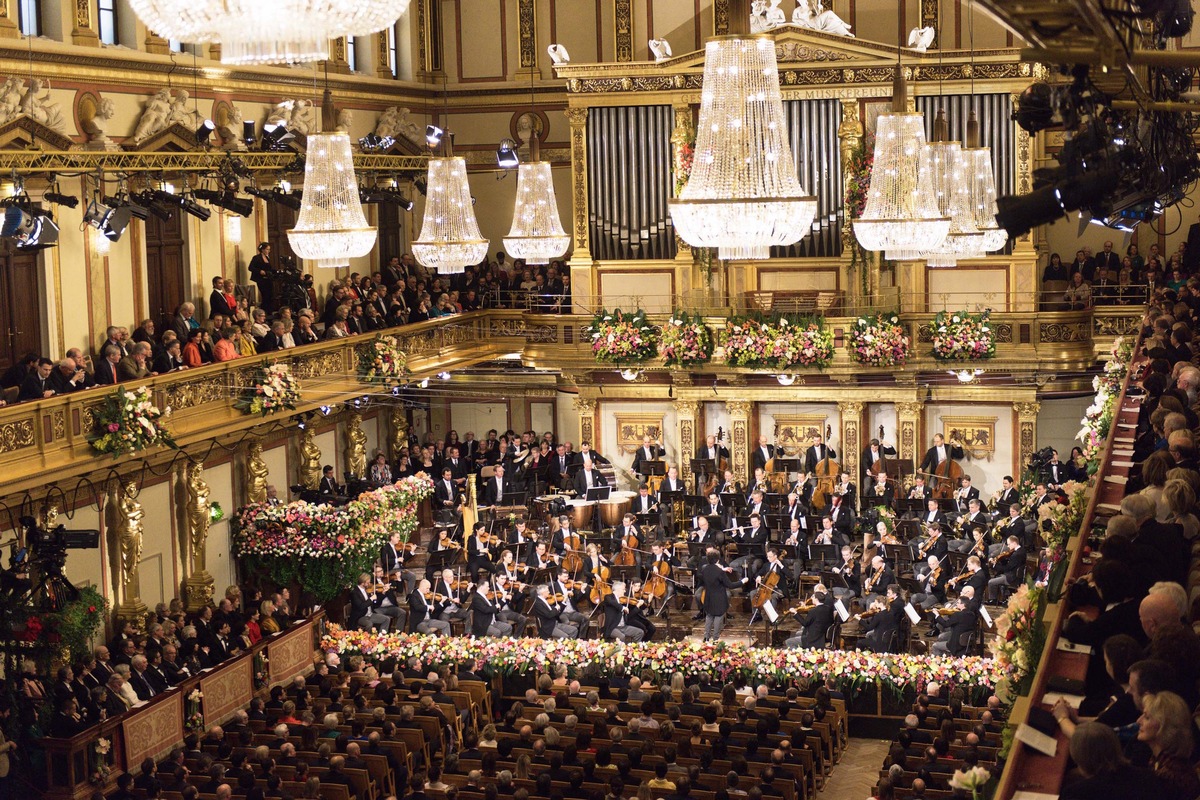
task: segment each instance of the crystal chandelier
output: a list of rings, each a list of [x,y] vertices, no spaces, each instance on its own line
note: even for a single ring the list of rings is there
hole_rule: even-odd
[[[809,233],[817,208],[817,198],[807,195],[799,182],[788,139],[781,98],[774,40],[771,36],[742,37],[736,34],[707,41],[696,146],[690,178],[678,197],[667,202],[679,237],[694,247],[715,247],[721,259],[768,259],[770,246],[793,244]],[[730,9],[730,24],[748,24],[748,19]]]
[[[503,241],[508,255],[532,265],[546,264],[565,253],[570,244],[570,238],[565,232],[561,223],[553,185],[550,163],[540,161],[540,144],[536,132],[531,135],[530,148],[531,161],[518,167],[517,191],[511,230]]]
[[[981,255],[984,236],[976,226],[969,188],[966,163],[959,143],[948,141],[948,129],[944,112],[939,110],[934,124],[935,140],[922,148],[922,170],[930,173],[940,213],[951,218],[949,231],[944,240],[934,250],[922,254],[929,267],[955,267],[960,257],[971,257]]]
[[[410,0],[375,0],[357,3],[337,3],[330,0],[278,0],[271,2],[251,0],[130,0],[131,7],[148,28],[164,38],[190,42],[220,42],[222,63],[237,64],[285,63],[325,60],[329,58],[329,40],[345,37],[365,36],[381,30],[396,22],[408,7]]]
[[[1008,232],[999,226],[996,220],[997,207],[994,174],[990,148],[979,146],[979,126],[974,110],[968,119],[965,145],[962,151],[966,164],[968,186],[977,229],[984,235],[980,253],[995,252],[1007,244]]]
[[[919,258],[921,253],[934,250],[946,237],[951,221],[938,207],[930,173],[922,168],[920,155],[926,143],[923,116],[920,112],[906,112],[907,89],[901,68],[898,64],[893,84],[893,111],[878,117],[873,167],[862,217],[853,223],[855,235],[861,246],[870,251],[884,251],[887,258],[897,260]]]
[[[441,274],[462,274],[466,265],[479,263],[486,257],[489,241],[482,237],[474,211],[467,175],[465,159],[452,156],[451,136],[446,135],[442,142],[446,155],[430,159],[428,167],[426,201],[420,237],[412,243],[413,254],[420,264]]]
[[[321,267],[347,266],[351,259],[368,255],[376,242],[376,230],[368,225],[362,209],[354,168],[349,135],[343,132],[313,134],[309,136],[305,162],[305,178],[301,206],[295,227],[288,231],[289,242],[296,255]],[[331,100],[327,90],[323,111],[324,127],[332,130],[335,117]]]

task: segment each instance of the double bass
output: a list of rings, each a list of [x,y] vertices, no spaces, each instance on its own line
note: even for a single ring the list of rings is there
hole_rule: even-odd
[[[814,509],[824,509],[829,503],[829,497],[833,494],[840,471],[839,463],[829,456],[829,448],[826,444],[826,457],[816,465],[813,475],[816,479],[816,485],[813,491],[811,504]],[[832,432],[831,425],[826,425],[825,441],[829,442]]]
[[[931,474],[936,480],[936,485],[933,490],[932,496],[939,500],[953,499],[955,488],[964,474],[964,470],[950,454],[950,446],[961,447],[956,441],[952,439],[947,442],[947,458],[935,466]]]

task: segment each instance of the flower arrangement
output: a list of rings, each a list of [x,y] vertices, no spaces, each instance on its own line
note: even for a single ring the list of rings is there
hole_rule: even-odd
[[[1089,475],[1093,475],[1098,470],[1104,445],[1110,432],[1115,415],[1117,402],[1125,380],[1133,353],[1133,344],[1124,337],[1117,337],[1114,341],[1111,359],[1105,363],[1103,372],[1093,378],[1094,401],[1087,409],[1081,423],[1081,429],[1076,438],[1081,441]]]
[[[694,162],[696,138],[695,126],[689,114],[684,125],[677,129],[672,137],[672,141],[676,146],[674,150],[673,174],[674,184],[674,196],[678,197],[689,181]]]
[[[692,366],[707,363],[711,358],[713,351],[713,337],[712,332],[699,315],[692,317],[685,312],[672,315],[661,329],[659,343],[659,353],[667,366]]]
[[[406,355],[400,350],[398,339],[392,335],[380,335],[369,344],[358,349],[358,376],[363,382],[386,388],[393,388],[403,383],[408,375]]]
[[[104,786],[111,772],[111,740],[104,737],[98,737],[89,753],[90,768],[89,773],[89,781],[96,786]]]
[[[933,323],[933,356],[939,360],[980,360],[995,357],[995,339],[990,324],[990,308],[978,314],[973,314],[966,311],[951,312],[943,311],[938,312]]]
[[[204,694],[198,688],[192,690],[185,699],[185,712],[184,727],[187,732],[199,732],[203,730],[204,726],[204,720],[201,703]]]
[[[1005,687],[1014,695],[1028,694],[1037,665],[1046,642],[1046,632],[1042,620],[1046,605],[1047,593],[1043,587],[1033,587],[1026,584],[1021,586],[1011,596],[1004,612],[995,619],[997,637],[994,654],[996,663],[1012,674]]]
[[[294,410],[300,399],[300,382],[292,373],[289,366],[284,363],[273,363],[262,366],[257,372],[249,385],[241,393],[233,405],[249,414],[264,416],[284,410]]]
[[[65,604],[54,616],[54,626],[59,640],[70,652],[69,658],[77,658],[90,651],[90,641],[102,627],[110,609],[110,604],[96,588],[88,586],[80,588],[77,598]]]
[[[353,585],[361,572],[368,572],[381,547],[393,532],[399,532],[405,540],[418,528],[417,504],[433,492],[433,483],[423,472],[361,495],[344,506],[336,507],[299,501],[284,505],[250,504],[238,510],[231,524],[234,554],[246,560],[250,570],[265,569],[276,584],[287,585],[297,581],[316,596],[319,602],[326,602],[347,586]]]
[[[268,670],[269,664],[265,649],[260,649],[255,654],[253,660],[253,678],[255,691],[260,691],[268,688],[269,678],[269,674]]]
[[[89,438],[92,447],[99,452],[112,454],[115,459],[123,455],[160,445],[176,448],[175,441],[163,422],[170,414],[170,407],[161,410],[154,405],[148,387],[133,389],[119,388],[109,395],[103,408],[95,417],[96,428]]]
[[[590,324],[584,327],[584,331],[592,340],[592,351],[596,361],[618,363],[640,363],[654,358],[657,354],[658,330],[647,321],[646,313],[641,308],[632,314],[624,313],[619,308],[610,312],[603,309],[597,313]]]
[[[730,318],[723,336],[725,359],[730,365],[758,369],[786,370],[801,366],[825,367],[833,360],[833,333],[825,327],[823,318],[793,318],[781,316],[768,320],[734,317]]]
[[[356,653],[373,662],[392,656],[402,661],[415,656],[427,666],[470,663],[487,675],[507,675],[546,670],[562,662],[577,676],[585,667],[594,666],[603,674],[612,674],[619,665],[629,672],[649,670],[664,676],[678,671],[689,677],[709,672],[723,682],[738,678],[757,683],[771,675],[783,680],[797,679],[812,680],[830,678],[842,689],[855,690],[878,683],[896,690],[914,688],[920,692],[930,680],[971,691],[989,692],[1009,674],[993,659],[974,657],[939,657],[847,651],[755,648],[723,641],[623,643],[601,640],[443,637],[430,635],[352,630],[330,624],[320,646],[344,659]]]
[[[986,767],[976,766],[964,771],[956,769],[949,781],[950,788],[956,790],[970,793],[972,800],[980,800],[985,787],[991,779],[991,773]]]
[[[910,341],[899,321],[899,317],[894,313],[885,314],[878,313],[871,315],[858,317],[850,331],[848,339],[848,348],[854,361],[861,364],[883,367],[899,366],[904,364],[909,354]]]
[[[850,219],[860,219],[866,204],[873,167],[874,145],[873,137],[868,136],[861,138],[859,146],[852,152],[848,165],[844,204]]]

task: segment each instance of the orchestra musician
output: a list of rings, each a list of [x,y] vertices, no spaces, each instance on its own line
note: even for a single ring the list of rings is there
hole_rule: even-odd
[[[501,559],[498,566],[497,574],[497,578],[503,578],[508,584],[513,585],[519,583],[524,575],[530,568],[528,565],[522,564],[517,562],[512,550],[506,549],[501,554]]]
[[[956,602],[956,611],[948,616],[936,618],[934,622],[934,629],[939,632],[936,640],[931,647],[931,654],[946,655],[961,655],[964,651],[963,635],[973,630],[976,624],[975,618],[978,608],[974,586],[964,586]]]
[[[933,556],[940,560],[945,557],[949,549],[947,539],[942,533],[942,524],[935,522],[925,526],[928,536],[921,542],[910,542],[910,546],[913,550],[913,561],[917,562],[929,556]]]
[[[715,548],[709,548],[706,552],[705,558],[707,562],[697,575],[697,582],[703,591],[701,606],[705,621],[703,637],[704,641],[720,639],[729,605],[729,590],[742,584],[730,576],[731,568],[718,566],[719,554]]]
[[[972,597],[981,597],[987,582],[987,574],[983,571],[982,560],[977,556],[968,556],[964,573],[950,579],[947,583],[948,588],[955,588],[961,593],[968,587],[972,588]]]
[[[783,543],[788,546],[794,548],[795,556],[792,560],[792,575],[795,585],[800,586],[802,572],[806,568],[808,560],[808,550],[806,522],[806,518],[793,518],[789,519],[789,530],[786,535]]]
[[[865,632],[863,641],[867,648],[877,653],[889,652],[892,648],[894,639],[899,630],[904,613],[904,604],[900,587],[896,584],[887,584],[885,596],[875,598],[872,611],[869,615],[865,613],[858,616],[861,629]]]
[[[763,467],[756,467],[747,489],[747,496],[752,495],[755,491],[765,495],[771,491],[771,485],[770,480]]]
[[[574,484],[577,495],[581,498],[585,497],[589,489],[607,486],[607,480],[602,473],[594,469],[594,465],[591,459],[585,457],[582,462],[582,469],[575,473]]]
[[[835,495],[831,499],[831,507],[828,513],[834,528],[846,542],[850,541],[855,529],[855,517],[852,506],[844,504],[839,496]]]
[[[643,476],[647,474],[645,468],[646,463],[660,460],[666,454],[665,450],[657,439],[653,440],[648,434],[643,436],[642,445],[636,452],[631,467],[633,472]]]
[[[750,528],[739,527],[727,537],[727,541],[731,541],[739,544],[739,552],[745,553],[734,560],[730,565],[735,571],[739,571],[744,579],[749,574],[757,572],[761,567],[765,548],[770,536],[769,530],[763,525],[761,515],[755,511],[750,513]]]
[[[514,545],[521,545],[530,544],[537,538],[528,529],[528,524],[525,518],[519,517],[515,522],[512,530],[508,533],[507,544]]]
[[[472,615],[471,635],[475,637],[489,636],[493,637],[510,636],[513,631],[513,625],[500,619],[499,614],[502,609],[497,600],[496,592],[492,590],[487,582],[487,574],[480,574],[477,579],[479,584],[475,591],[471,593],[470,604]]]
[[[434,617],[434,600],[431,583],[428,579],[422,579],[408,595],[409,621],[409,633],[451,635],[451,628],[449,623]]]
[[[977,501],[980,497],[979,489],[971,485],[971,477],[964,474],[960,480],[960,487],[954,491],[954,497],[959,513],[964,514],[968,512],[969,505],[969,501],[973,499]]]
[[[664,562],[673,569],[680,566],[678,559],[674,556],[673,550],[669,550],[664,542],[656,541],[651,544],[651,556],[645,566],[646,570],[647,580],[656,570],[657,565]],[[667,601],[675,595],[675,588],[674,583],[668,581],[666,597]]]
[[[766,435],[760,435],[758,442],[758,446],[753,452],[751,458],[751,465],[756,470],[760,468],[765,469],[766,463],[778,454],[778,448],[770,443]]]
[[[552,534],[550,545],[550,549],[555,555],[562,556],[565,552],[565,541],[573,535],[572,528],[572,521],[570,516],[566,514],[561,514],[558,519],[559,523],[559,529]]]
[[[867,448],[863,450],[860,461],[862,472],[861,483],[864,487],[874,482],[869,479],[873,465],[884,458],[896,458],[898,453],[895,447],[882,442],[877,438],[871,438]]]
[[[559,562],[558,556],[552,553],[548,552],[548,547],[546,541],[538,541],[530,551],[527,558],[528,566],[536,570],[545,570],[557,566]]]
[[[722,480],[717,490],[719,495],[742,495],[742,486],[736,481],[733,470],[725,469]]]
[[[1018,583],[1026,562],[1026,552],[1021,544],[1021,540],[1015,536],[1011,535],[1006,539],[1006,548],[990,561],[996,574],[988,582],[984,598],[984,602],[991,603],[996,600],[1001,587],[1015,587]]]
[[[645,613],[646,605],[641,603],[631,603],[625,608],[627,625],[640,629],[643,633],[643,641],[650,641],[654,638],[657,628]],[[630,595],[639,596],[642,592],[643,585],[641,581],[635,579],[630,582]]]
[[[479,521],[474,524],[470,541],[467,548],[468,568],[469,573],[474,575],[483,570],[490,574],[495,568],[495,560],[498,549],[496,545],[491,543],[486,523]]]
[[[863,496],[863,505],[868,508],[880,506],[891,507],[894,495],[894,491],[885,474],[877,474],[873,483]]]
[[[588,617],[577,609],[585,602],[586,595],[583,591],[587,584],[576,581],[572,589],[566,587],[561,571],[557,569],[552,569],[549,590],[551,594],[562,597],[560,616],[560,620],[573,626],[580,630],[585,630]]]
[[[497,595],[495,602],[499,609],[497,615],[498,619],[511,625],[514,635],[523,635],[528,621],[527,617],[518,611],[524,593],[519,591],[517,581],[509,579],[507,573],[501,571],[493,578]]]
[[[651,493],[647,484],[641,483],[638,488],[638,494],[633,500],[631,512],[637,515],[644,515],[654,513],[658,506],[656,497]]]
[[[938,604],[946,602],[946,584],[949,578],[948,570],[943,566],[943,562],[938,556],[930,554],[926,559],[926,565],[915,574],[922,591],[912,594],[910,601],[915,607],[928,611]]]
[[[745,514],[764,514],[768,511],[765,500],[764,490],[756,486],[751,492],[745,510]]]
[[[442,621],[449,622],[453,620],[465,620],[469,613],[469,603],[464,597],[464,587],[469,590],[470,584],[465,585],[455,580],[454,570],[448,568],[443,570],[433,585],[433,591],[444,598],[435,616]]]
[[[1016,536],[1024,546],[1026,529],[1026,521],[1021,514],[1021,508],[1019,503],[1012,503],[1007,510],[1007,516],[999,522],[994,530],[994,534],[1000,540],[989,546],[987,556],[992,557],[1004,549],[1004,539],[1010,536]]]
[[[716,519],[719,525],[724,526],[726,518],[726,509],[716,491],[709,493],[706,499],[706,504],[700,508],[698,515]]]
[[[891,586],[895,579],[890,567],[880,555],[875,555],[871,561],[870,568],[862,578],[861,589],[863,602],[869,605],[881,596],[880,592],[886,587]]]
[[[933,435],[933,444],[927,451],[921,462],[919,469],[927,474],[933,474],[939,465],[948,460],[955,461],[964,457],[964,452],[961,446],[954,442],[946,443],[941,433]]]
[[[722,460],[729,459],[730,455],[729,450],[723,445],[718,445],[715,435],[708,435],[706,439],[705,445],[697,449],[695,458],[709,460],[719,467]]]
[[[972,549],[973,541],[972,531],[977,528],[981,528],[985,531],[991,527],[991,517],[981,509],[981,502],[978,498],[974,498],[969,501],[968,512],[959,518],[957,526],[962,536],[949,543],[950,549],[956,552],[965,553]]]
[[[913,484],[908,493],[907,499],[928,499],[931,494],[931,490],[927,484],[923,475],[918,474],[913,476]]]
[[[630,606],[644,601],[627,593],[625,583],[621,581],[614,581],[612,585],[612,592],[605,597],[602,604],[604,613],[603,638],[619,642],[638,642],[643,640],[645,633],[641,628],[630,625],[627,616]]]
[[[832,591],[836,598],[841,599],[857,596],[861,589],[861,561],[855,557],[852,548],[847,544],[840,547],[841,560],[839,564],[831,568],[831,572],[839,577],[846,586],[841,587],[833,586]]]
[[[841,498],[841,505],[852,512],[858,506],[856,486],[850,480],[850,474],[844,471],[840,473],[838,482],[834,485],[833,496]]]
[[[377,610],[372,585],[372,576],[365,572],[360,574],[356,589],[350,593],[351,612],[350,616],[358,629],[380,632],[387,632],[391,623],[391,619]]]
[[[417,578],[417,573],[404,569],[409,552],[402,540],[402,535],[398,532],[394,531],[390,534],[388,542],[381,546],[380,559],[385,574],[391,575],[398,570],[402,570],[404,579],[409,586],[414,586]]]
[[[374,564],[373,569],[373,581],[371,597],[377,611],[391,620],[390,629],[394,631],[405,631],[408,613],[398,599],[397,592],[403,594],[404,582],[401,577],[401,570],[397,567],[391,573],[387,572],[381,564]]]
[[[833,596],[822,583],[815,586],[811,601],[811,609],[807,611],[797,611],[796,616],[801,626],[796,635],[785,640],[784,647],[789,648],[817,648],[825,646],[829,628],[833,625],[835,613]]]
[[[494,467],[494,476],[486,481],[483,493],[483,505],[488,506],[500,506],[506,491],[513,492],[513,486],[505,477],[505,468],[503,464],[499,464]]]
[[[774,592],[775,596],[785,598],[790,595],[787,576],[785,566],[780,557],[778,549],[774,547],[768,547],[766,554],[766,560],[754,574],[754,584],[760,587],[770,574],[774,574],[778,576]]]
[[[697,554],[689,558],[687,565],[690,569],[695,570],[701,566],[703,550],[708,546],[720,544],[717,534],[711,529],[708,516],[701,516],[696,518],[696,527],[689,534],[688,539],[689,545],[694,543],[702,546]]]
[[[806,449],[804,465],[805,472],[812,473],[816,471],[818,465],[827,458],[832,459],[837,459],[837,452],[831,447],[825,444],[821,433],[817,433],[812,436],[810,447]]]
[[[563,606],[552,602],[550,595],[550,587],[546,585],[539,585],[536,591],[536,598],[533,605],[533,612],[538,621],[540,638],[547,639],[573,639],[578,637],[579,628],[562,620]]]
[[[434,505],[438,512],[438,516],[443,519],[453,519],[463,500],[461,491],[455,483],[453,477],[453,471],[447,466],[441,470],[442,478],[434,485]]]
[[[786,500],[786,505],[782,513],[790,520],[800,520],[802,529],[807,531],[807,519],[809,510],[805,504],[801,502],[799,495],[793,491],[788,494]]]
[[[819,545],[834,545],[845,546],[849,544],[849,539],[843,532],[835,528],[832,517],[827,513],[821,517],[821,527],[812,543]]]
[[[1014,484],[1012,476],[1005,475],[1002,481],[1002,489],[996,498],[996,507],[998,512],[1003,516],[1007,516],[1009,507],[1013,505],[1019,506],[1019,494]]]
[[[636,523],[636,516],[632,513],[626,513],[623,517],[621,526],[616,530],[614,535],[619,539],[622,548],[630,546],[635,566],[641,566],[643,553],[637,551],[635,542],[641,544],[642,538],[640,530]]]
[[[610,463],[608,460],[592,449],[589,442],[585,440],[580,442],[580,452],[576,454],[574,460],[577,465],[581,465],[586,461],[590,461],[597,466]]]

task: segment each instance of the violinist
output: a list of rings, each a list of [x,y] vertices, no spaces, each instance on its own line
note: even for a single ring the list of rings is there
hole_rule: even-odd
[[[416,549],[416,544],[409,542],[403,542],[401,533],[394,531],[390,534],[388,542],[381,546],[380,555],[380,561],[386,574],[392,574],[398,569],[403,570],[407,559]],[[404,570],[403,576],[408,585],[414,585],[417,577],[413,571]]]
[[[524,595],[519,589],[520,585],[514,580],[510,580],[503,572],[496,575],[493,580],[496,594],[494,603],[499,609],[497,618],[512,625],[514,635],[523,635],[528,621],[527,617],[518,610]]]
[[[438,619],[448,622],[452,620],[465,620],[469,613],[469,604],[464,595],[470,588],[470,584],[455,579],[455,572],[448,568],[442,571],[439,578],[434,582],[433,591],[444,598],[436,614]]]
[[[527,562],[528,566],[536,570],[544,570],[556,567],[560,561],[559,557],[553,554],[548,552],[547,545],[545,541],[538,541],[528,553]]]
[[[580,629],[574,625],[562,621],[563,610],[561,605],[552,602],[549,586],[543,585],[537,587],[535,600],[533,606],[533,612],[538,621],[540,637],[544,639],[573,639],[578,637]]]
[[[617,581],[613,583],[613,592],[605,597],[602,606],[604,613],[603,638],[619,642],[638,642],[644,639],[644,631],[629,624],[627,616],[633,604],[642,602],[636,596],[626,591],[626,586],[622,581]]]
[[[828,629],[833,625],[835,614],[833,594],[822,584],[817,584],[810,602],[811,609],[804,611],[799,607],[794,612],[801,626],[796,635],[787,639],[784,646],[788,648],[819,648],[825,646]]]
[[[871,561],[870,567],[862,580],[862,593],[864,602],[869,604],[880,597],[880,593],[884,588],[893,584],[895,579],[893,572],[881,556],[875,555]]]
[[[810,447],[806,449],[804,466],[805,472],[812,473],[817,470],[817,466],[827,459],[835,459],[838,457],[836,451],[825,443],[821,434],[817,433],[812,436]]]
[[[840,550],[841,560],[839,564],[831,568],[832,572],[841,578],[846,585],[842,587],[831,587],[835,597],[840,599],[857,596],[861,588],[861,561],[855,557],[852,548],[848,545],[843,545]]]
[[[955,490],[954,497],[958,510],[960,514],[965,514],[969,512],[969,502],[972,500],[979,500],[980,496],[979,489],[971,485],[972,481],[970,475],[965,474],[961,477],[959,488]]]
[[[373,568],[373,577],[372,596],[377,611],[391,620],[390,629],[394,631],[404,631],[407,618],[407,612],[400,603],[397,592],[403,593],[404,582],[401,578],[401,571],[398,567],[393,571],[391,580],[381,564],[375,564]]]
[[[583,591],[587,584],[574,581],[572,587],[568,588],[567,583],[563,578],[561,571],[552,570],[552,578],[549,584],[549,591],[551,595],[561,596],[562,600],[560,606],[560,620],[573,626],[581,631],[586,629],[588,617],[577,609],[585,602],[586,595]]]
[[[480,521],[475,523],[472,530],[473,534],[467,549],[468,567],[469,574],[477,574],[482,570],[492,572],[495,568],[495,559],[498,547],[492,543],[492,538],[486,523]]]
[[[962,636],[975,628],[978,606],[973,586],[964,586],[956,602],[956,610],[948,616],[939,616],[934,622],[934,630],[938,632],[937,640],[932,644],[931,654],[944,655],[961,655],[966,650]]]
[[[996,574],[988,582],[984,598],[985,603],[994,603],[1001,587],[1015,587],[1019,582],[1026,560],[1026,553],[1019,538],[1011,534],[1006,541],[1006,548],[988,562],[993,566]]]
[[[932,445],[927,451],[923,458],[919,467],[920,471],[930,474],[936,473],[938,467],[948,460],[955,461],[964,457],[963,448],[954,442],[947,443],[942,435],[938,433],[933,436]]]
[[[507,539],[507,544],[512,545],[523,545],[532,543],[532,539],[528,530],[528,524],[525,518],[518,518],[515,522],[513,529],[509,533]]]
[[[987,583],[987,575],[984,571],[981,559],[976,556],[968,556],[965,571],[959,575],[950,579],[947,584],[948,588],[953,588],[962,593],[967,586],[972,587],[972,597],[982,597],[984,589]]]
[[[914,606],[928,611],[938,604],[946,602],[946,584],[950,576],[939,557],[931,554],[927,557],[925,565],[921,568],[915,571],[915,576],[920,586],[921,591],[911,595],[911,601]]]
[[[529,570],[528,565],[518,563],[512,551],[507,549],[501,552],[499,566],[497,572],[497,577],[504,577],[508,583],[513,584],[520,582],[521,577]]]
[[[738,543],[740,552],[745,553],[734,560],[730,565],[735,571],[739,571],[744,579],[748,574],[756,574],[762,565],[765,553],[765,548],[770,536],[770,531],[762,523],[762,519],[759,513],[751,512],[750,517],[750,529],[738,528],[737,532],[730,539]]]
[[[914,542],[909,545],[914,549],[913,561],[918,563],[921,559],[933,556],[940,560],[945,557],[949,549],[946,539],[942,534],[942,527],[940,523],[934,523],[927,526],[928,535],[926,539],[919,543]]]
[[[351,607],[350,618],[358,629],[387,632],[391,622],[390,618],[377,611],[376,604],[376,597],[372,583],[372,576],[367,573],[362,573],[359,578],[358,585],[350,594]]]
[[[889,652],[894,644],[893,640],[899,631],[904,612],[904,603],[900,587],[893,583],[887,585],[885,597],[877,596],[872,605],[871,613],[858,615],[861,629],[865,631],[864,642],[867,648],[877,653]]]
[[[651,641],[656,633],[657,628],[645,613],[647,607],[646,603],[630,603],[625,606],[627,624],[642,631],[643,635],[642,641]],[[629,594],[634,597],[644,596],[643,583],[635,579],[630,581]]]
[[[408,595],[409,617],[409,632],[413,633],[451,635],[450,624],[433,616],[434,605],[437,601],[433,594],[430,581],[423,578]]]
[[[492,589],[487,581],[488,572],[484,571],[478,574],[479,587],[470,596],[470,609],[472,613],[471,635],[477,638],[483,636],[501,637],[511,635],[513,631],[512,625],[499,619],[501,608],[497,601],[497,593]]]

